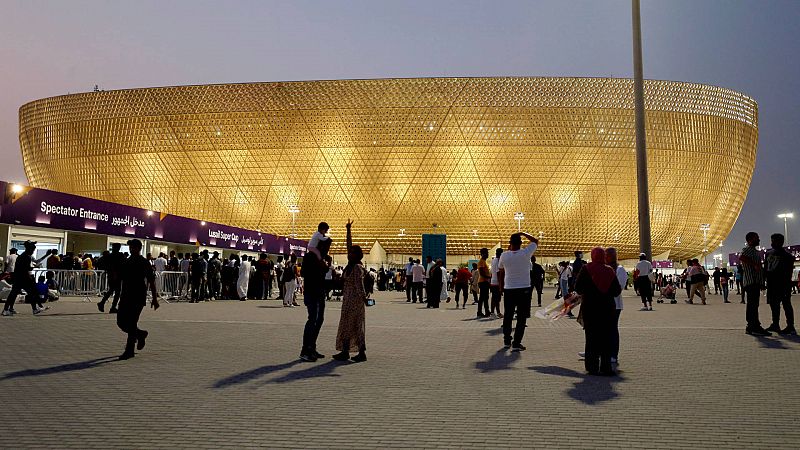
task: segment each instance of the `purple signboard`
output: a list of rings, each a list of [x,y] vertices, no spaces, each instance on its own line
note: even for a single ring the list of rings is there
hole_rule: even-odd
[[[43,189],[14,185],[0,181],[0,188],[4,194],[3,201],[0,205],[0,223],[50,228],[177,243],[274,254],[288,254],[293,252],[299,256],[306,254],[307,241],[278,236],[240,228],[152,211]]]
[[[653,261],[653,268],[658,269],[671,269],[675,266],[673,266],[673,261]]]
[[[796,262],[800,261],[800,245],[793,245],[795,246],[784,247],[788,252],[793,255]],[[740,252],[735,253],[729,253],[729,265],[734,266],[739,264],[739,260]],[[767,249],[758,250],[759,259],[763,260]]]

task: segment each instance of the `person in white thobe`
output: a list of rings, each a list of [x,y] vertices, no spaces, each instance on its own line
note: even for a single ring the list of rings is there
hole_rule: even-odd
[[[242,301],[246,300],[251,270],[251,264],[248,256],[244,255],[241,258],[241,262],[238,273],[237,288],[237,292],[240,300]]]

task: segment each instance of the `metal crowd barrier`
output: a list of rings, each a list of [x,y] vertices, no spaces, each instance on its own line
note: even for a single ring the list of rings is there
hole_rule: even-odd
[[[83,296],[85,301],[91,301],[89,296],[99,296],[108,289],[108,278],[106,273],[101,271],[87,270],[61,270],[37,268],[33,270],[34,276],[34,281],[38,282],[39,276],[46,276],[47,271],[53,273],[53,278],[59,289],[60,295],[75,296]]]
[[[176,271],[163,271],[165,272],[156,273],[156,287],[159,295],[168,300],[171,299],[189,299],[190,289],[190,285],[187,273]]]
[[[84,297],[84,301],[92,301],[89,297],[96,296],[100,297],[109,290],[109,277],[106,271],[84,270],[70,270],[37,268],[33,270],[34,280],[38,282],[39,276],[46,276],[47,272],[52,272],[54,280],[61,295]],[[156,289],[163,300],[189,298],[190,285],[187,274],[180,272],[166,272],[156,273]],[[151,295],[148,291],[148,300]]]

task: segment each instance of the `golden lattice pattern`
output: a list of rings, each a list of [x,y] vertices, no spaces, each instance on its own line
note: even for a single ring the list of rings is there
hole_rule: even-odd
[[[172,87],[93,92],[42,99],[24,105],[20,111],[20,141],[26,173],[31,185],[185,216],[280,234],[291,232],[290,205],[298,205],[297,231],[301,238],[309,236],[320,219],[330,222],[340,252],[345,220],[355,218],[358,243],[370,246],[377,240],[390,253],[419,253],[422,234],[436,229],[448,235],[448,253],[475,254],[480,247],[494,245],[516,230],[515,211],[524,212],[523,229],[543,236],[541,255],[564,255],[599,244],[617,246],[624,257],[638,253],[638,241],[632,80],[607,78],[439,78],[258,83]],[[654,254],[671,251],[671,257],[682,258],[715,247],[729,233],[745,199],[754,168],[757,144],[757,105],[753,99],[728,89],[691,83],[646,80],[647,140]],[[712,225],[705,241],[699,227],[702,222]]]

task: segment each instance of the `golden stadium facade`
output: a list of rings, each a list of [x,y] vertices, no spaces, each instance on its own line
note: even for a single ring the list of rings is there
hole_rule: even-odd
[[[615,245],[625,257],[638,254],[638,237],[632,80],[609,78],[510,78],[428,78],[255,83],[149,88],[85,93],[42,99],[23,105],[20,111],[20,141],[25,169],[30,185],[210,221],[279,234],[292,232],[291,206],[296,206],[297,235],[308,238],[320,220],[330,222],[340,252],[346,219],[354,218],[356,242],[370,247],[376,240],[390,254],[419,254],[422,233],[447,233],[449,254],[477,254],[477,248],[503,242],[517,229],[514,213],[523,212],[522,229],[543,237],[539,254],[559,256],[597,245]],[[645,81],[645,93],[653,252],[678,259],[712,250],[728,234],[742,207],[753,174],[757,145],[757,103],[750,97],[724,88],[683,82]],[[699,225],[710,224],[705,239]]]

